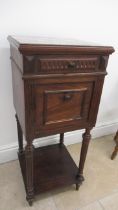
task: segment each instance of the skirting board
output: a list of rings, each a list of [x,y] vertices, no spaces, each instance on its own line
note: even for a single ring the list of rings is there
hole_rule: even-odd
[[[3,163],[10,161],[18,159],[17,158],[17,156],[18,144],[16,143],[12,144],[6,145],[0,147],[0,164]],[[118,122],[110,124],[107,124],[95,127],[92,131],[92,139],[100,137],[107,135],[109,135],[113,133],[115,133],[118,128]],[[79,130],[81,131],[76,131],[67,133],[65,134],[64,141],[65,145],[75,144],[76,143],[81,142],[82,138],[82,134],[84,133],[84,130]],[[45,138],[41,138],[40,141],[37,138],[34,142],[34,145],[35,147],[48,145],[57,143],[59,140],[59,135],[54,135],[56,136],[50,136]]]

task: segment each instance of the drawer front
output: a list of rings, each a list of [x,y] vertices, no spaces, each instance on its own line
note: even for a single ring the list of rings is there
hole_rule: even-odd
[[[35,126],[37,135],[44,131],[51,130],[59,129],[61,127],[68,127],[72,126],[73,128],[81,125],[88,122],[89,111],[90,107],[91,100],[93,88],[93,82],[83,82],[79,84],[75,83],[71,84],[52,85],[36,86],[35,93],[35,102],[36,106],[35,111],[35,120],[36,124]]]
[[[94,72],[99,71],[99,65],[100,61],[99,56],[93,56],[89,55],[91,56],[77,56],[73,57],[65,56],[43,56],[26,56],[25,59],[25,71],[28,72],[33,72],[39,74],[51,74],[70,73],[81,73]]]
[[[63,58],[53,59],[46,59],[44,58],[40,59],[39,63],[40,67],[40,72],[45,74],[46,73],[70,73],[83,72],[87,72],[96,71],[98,67],[98,58],[96,57],[82,57],[78,58],[69,58],[61,59]]]

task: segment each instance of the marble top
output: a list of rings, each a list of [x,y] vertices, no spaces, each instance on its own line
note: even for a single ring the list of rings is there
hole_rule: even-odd
[[[81,46],[102,46],[104,45],[100,45],[92,42],[87,42],[77,39],[67,39],[69,38],[65,39],[67,38],[61,39],[63,38],[47,37],[43,37],[33,36],[35,37],[29,36],[13,36],[15,35],[11,36],[18,44],[26,44],[30,45],[28,44],[35,45],[67,45],[72,46],[70,45]]]

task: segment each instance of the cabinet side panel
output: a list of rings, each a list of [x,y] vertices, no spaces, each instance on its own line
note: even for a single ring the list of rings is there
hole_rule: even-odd
[[[11,59],[17,66],[22,73],[23,71],[23,57],[18,50],[18,47],[17,49],[15,45],[11,45],[10,48],[11,55]]]
[[[12,67],[12,78],[13,94],[13,101],[16,112],[21,126],[23,132],[25,135],[25,108],[24,103],[25,105],[24,100],[24,81],[22,79],[22,75],[17,66],[14,62],[13,60],[11,61]]]
[[[89,121],[91,124],[91,126],[95,126],[97,118],[99,108],[101,96],[104,82],[104,76],[98,76],[96,79],[94,90],[93,95],[93,99],[90,110],[89,115]]]

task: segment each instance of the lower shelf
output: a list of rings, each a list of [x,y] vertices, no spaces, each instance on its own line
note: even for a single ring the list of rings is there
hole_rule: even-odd
[[[78,183],[78,181],[76,178],[78,168],[77,167],[75,163],[71,157],[68,151],[64,145],[61,146],[58,144],[55,145],[47,146],[34,149],[34,156],[33,160],[34,164],[33,168],[34,178],[34,192],[35,194],[39,194],[39,193],[65,186]],[[26,186],[26,177],[25,158],[25,154],[23,153],[18,155],[19,157],[20,164],[23,177],[25,186]]]

